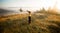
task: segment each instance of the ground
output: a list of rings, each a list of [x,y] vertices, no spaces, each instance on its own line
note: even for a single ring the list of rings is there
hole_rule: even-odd
[[[33,13],[31,17],[32,19],[31,23],[29,25],[28,22],[28,14],[19,14],[6,16],[1,16],[0,19],[0,32],[3,33],[60,33],[60,14],[56,14],[44,13]]]

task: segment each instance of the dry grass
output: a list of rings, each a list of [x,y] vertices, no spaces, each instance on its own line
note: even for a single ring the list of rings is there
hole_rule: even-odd
[[[26,14],[22,14],[21,16],[21,14],[9,16],[4,17],[6,18],[1,17],[0,20],[0,29],[1,33],[60,33],[60,15],[52,14],[47,13],[49,14],[44,13],[44,16],[42,12],[42,15],[41,15],[37,13],[36,14],[32,14],[32,20],[30,24],[28,24],[28,18],[27,20],[28,15]],[[36,15],[37,14],[39,15]]]

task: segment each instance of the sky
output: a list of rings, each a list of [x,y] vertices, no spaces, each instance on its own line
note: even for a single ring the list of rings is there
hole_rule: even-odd
[[[46,9],[48,9],[48,7],[54,8],[52,7],[56,6],[59,10],[60,8],[60,0],[0,0],[0,8],[2,8],[14,10],[18,10],[19,8],[23,8],[25,10],[37,10],[44,7]]]

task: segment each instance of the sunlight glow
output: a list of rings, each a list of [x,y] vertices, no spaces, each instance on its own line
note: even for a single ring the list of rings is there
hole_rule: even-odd
[[[12,0],[14,1],[10,0],[9,1],[8,3],[2,3],[1,6],[2,8],[7,7],[10,9],[11,8],[8,7],[12,7],[11,9],[14,9],[12,10],[16,9],[15,10],[18,9],[21,7],[22,8],[26,10],[37,10],[44,7],[46,9],[50,8],[48,7],[54,8],[56,2],[57,2],[56,6],[59,10],[60,8],[60,0]],[[16,8],[12,8],[14,7],[16,7]],[[6,0],[5,2],[7,2]],[[12,1],[12,2],[11,3],[11,1]]]

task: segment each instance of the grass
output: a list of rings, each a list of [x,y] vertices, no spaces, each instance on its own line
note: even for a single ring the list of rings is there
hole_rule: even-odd
[[[0,18],[0,32],[3,33],[60,33],[60,15],[53,14],[49,14],[48,12],[48,14],[40,15],[36,15],[37,13],[33,14],[32,15],[32,20],[30,24],[28,24],[28,16],[29,15],[25,14],[20,15],[22,14],[14,15],[10,16],[12,15],[8,16],[4,17],[5,18],[1,17]],[[7,17],[8,17],[8,18],[7,19]]]

